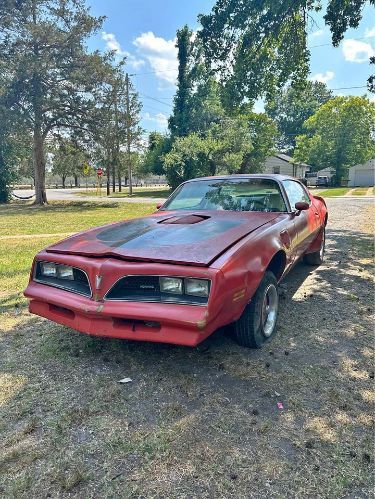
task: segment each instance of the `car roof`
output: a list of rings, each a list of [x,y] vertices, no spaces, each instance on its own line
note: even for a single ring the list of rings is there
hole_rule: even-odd
[[[261,173],[257,174],[238,174],[226,175],[214,176],[200,177],[189,180],[184,183],[190,182],[206,180],[221,180],[219,179],[226,180],[235,179],[239,180],[240,179],[253,178],[266,179],[278,181],[289,179],[290,180],[299,180],[294,177],[286,175],[278,174],[264,174]]]

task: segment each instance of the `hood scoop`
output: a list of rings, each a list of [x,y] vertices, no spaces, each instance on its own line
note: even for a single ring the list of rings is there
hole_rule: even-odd
[[[207,220],[211,217],[207,216],[200,215],[196,215],[192,214],[194,215],[177,216],[171,217],[160,221],[159,224],[176,224],[189,225],[199,223],[203,221]]]

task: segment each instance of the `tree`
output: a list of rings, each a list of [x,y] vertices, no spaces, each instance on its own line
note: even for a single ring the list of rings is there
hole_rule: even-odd
[[[307,35],[310,12],[321,10],[321,0],[282,0],[278,2],[273,0],[251,1],[217,0],[210,14],[198,17],[203,28],[197,32],[205,51],[206,61],[213,71],[218,73],[228,95],[228,102],[239,103],[245,98],[253,100],[260,96],[269,96],[289,82],[295,86],[304,82],[308,74],[310,53],[307,48]],[[362,9],[367,0],[328,0],[325,20],[331,29],[333,45],[337,46],[348,27],[357,27],[362,16]],[[370,4],[375,4],[375,0],[370,0]]]
[[[117,180],[121,191],[121,175],[125,173],[126,178],[128,178],[129,164],[131,168],[131,152],[138,150],[141,146],[142,129],[139,124],[141,107],[138,94],[128,76],[123,74],[120,65],[103,81],[103,85],[95,95],[96,99],[96,106],[93,111],[90,129],[96,151],[95,155],[107,172],[107,194],[109,194],[109,180],[112,176],[112,189],[114,192]],[[126,165],[124,165],[124,154],[120,162],[120,152],[127,148],[127,156]]]
[[[263,113],[247,112],[243,117],[246,121],[250,134],[252,150],[246,154],[242,163],[239,173],[253,173],[262,172],[264,168],[266,158],[273,153],[277,134],[277,127],[273,120]]]
[[[52,168],[52,173],[61,176],[63,189],[65,186],[67,176],[77,176],[82,173],[83,166],[87,159],[87,154],[80,148],[78,146],[76,142],[69,139],[60,139],[55,146],[51,150],[53,155]]]
[[[0,4],[0,60],[5,62],[9,80],[6,90],[9,96],[12,108],[18,111],[22,121],[33,136],[33,149],[36,203],[41,204],[46,203],[45,180],[45,142],[47,137],[53,130],[67,128],[84,129],[89,109],[93,106],[92,91],[95,86],[99,85],[109,66],[110,55],[103,58],[99,53],[87,54],[84,41],[100,29],[103,19],[91,16],[85,6],[83,0],[8,0]]]
[[[317,112],[306,121],[304,125],[306,133],[297,137],[297,146],[293,157],[298,161],[305,161],[313,165],[315,170],[328,167],[334,171],[336,184],[340,185],[342,180],[347,174],[348,168],[356,164],[363,163],[375,156],[375,104],[370,102],[367,97],[336,97],[320,107]]]
[[[2,85],[5,76],[1,69],[0,64],[0,203],[7,203],[10,199],[11,183],[17,180],[22,174],[25,166],[29,160],[30,140],[31,138],[20,122],[18,114],[10,108],[7,96],[4,91],[5,85]]]
[[[184,137],[179,137],[174,141],[170,152],[164,155],[164,169],[170,186],[174,189],[182,182],[195,177],[238,172],[247,154],[251,153],[252,147],[250,133],[247,124],[241,119],[228,119],[222,123],[212,125],[204,136],[194,132]]]
[[[176,136],[183,136],[187,134],[188,114],[188,102],[191,88],[190,67],[189,63],[191,58],[193,46],[192,39],[192,32],[186,24],[183,28],[177,31],[177,39],[176,46],[178,50],[178,57],[179,65],[178,69],[177,88],[176,94],[174,100],[174,105],[173,112],[169,120],[169,128],[173,137]]]
[[[307,81],[303,88],[294,88],[289,85],[271,98],[265,107],[267,114],[276,122],[280,135],[277,145],[280,151],[290,153],[294,151],[296,140],[296,136],[303,133],[303,125],[306,120],[315,113],[320,106],[332,98],[333,94],[324,83]]]
[[[164,167],[163,156],[169,152],[171,148],[172,139],[170,137],[155,131],[149,134],[148,141],[148,146],[143,157],[140,168],[140,173],[143,175],[164,175],[165,173]]]

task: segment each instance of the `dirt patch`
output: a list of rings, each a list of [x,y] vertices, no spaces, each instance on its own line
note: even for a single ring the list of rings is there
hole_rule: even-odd
[[[4,497],[166,497],[170,498],[255,497],[373,497],[373,319],[373,228],[369,200],[328,199],[330,215],[327,236],[327,262],[316,269],[299,264],[284,283],[278,334],[273,342],[260,351],[246,350],[233,342],[230,328],[219,331],[195,349],[165,345],[92,338],[28,315],[24,308],[6,311],[0,340],[1,388],[0,428],[2,443],[0,458],[0,491]],[[122,385],[116,382],[126,376],[133,382]]]

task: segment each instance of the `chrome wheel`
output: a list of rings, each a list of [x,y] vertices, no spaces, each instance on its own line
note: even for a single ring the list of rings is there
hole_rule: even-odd
[[[269,284],[266,289],[264,295],[262,307],[262,315],[261,313],[263,332],[264,336],[268,338],[272,335],[276,322],[278,310],[278,293],[275,284]]]

